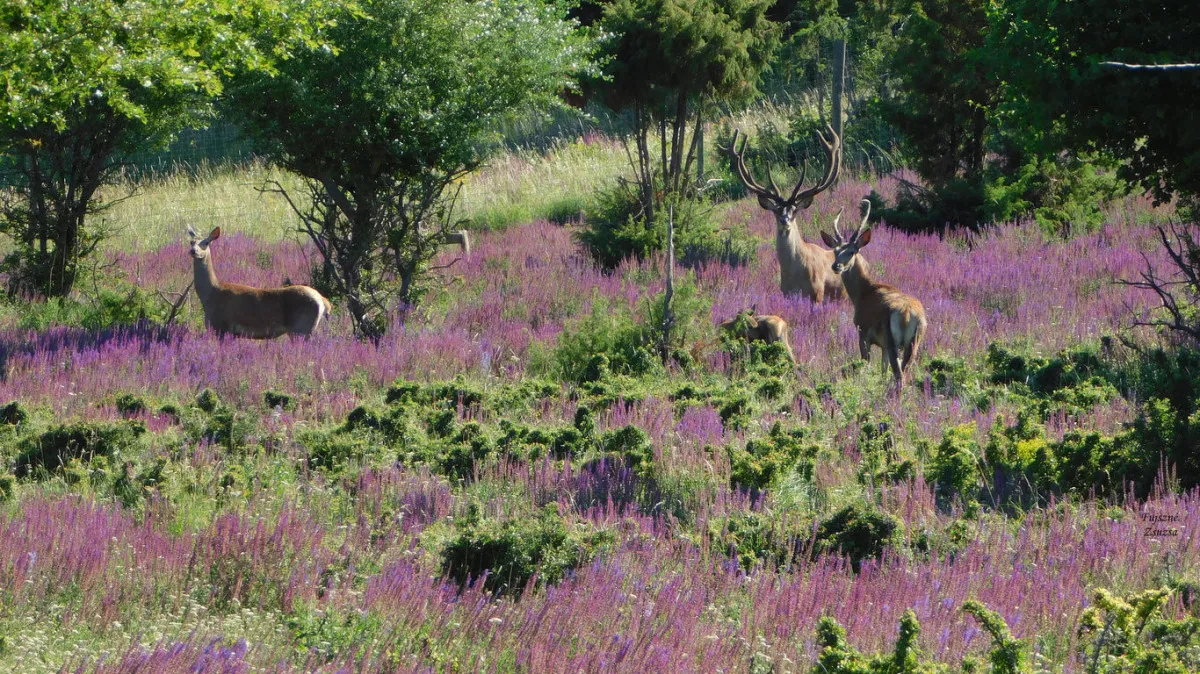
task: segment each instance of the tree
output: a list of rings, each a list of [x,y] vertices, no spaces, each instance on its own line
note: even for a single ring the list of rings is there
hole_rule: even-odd
[[[455,184],[484,160],[500,121],[511,115],[561,105],[556,93],[573,84],[573,75],[589,66],[588,44],[559,4],[533,0],[500,0],[484,3],[461,0],[370,0],[361,4],[368,16],[343,16],[329,36],[340,52],[316,48],[300,50],[272,76],[253,74],[231,88],[232,110],[270,158],[306,179],[304,199],[286,193],[323,260],[318,280],[332,296],[344,298],[360,335],[376,338],[384,333],[396,301],[411,304],[419,300],[428,266],[451,223]]]
[[[988,74],[989,63],[985,51],[987,32],[986,3],[978,0],[963,3],[946,0],[926,0],[908,3],[910,14],[904,22],[899,44],[890,61],[890,68],[901,82],[897,98],[881,102],[886,116],[909,140],[916,171],[934,187],[946,185],[959,178],[977,178],[982,175],[989,124],[989,112],[995,104],[1000,89]]]
[[[991,17],[995,41],[1008,91],[1003,111],[1015,126],[1023,127],[1046,151],[1102,151],[1123,160],[1117,171],[1126,180],[1143,184],[1161,203],[1177,193],[1191,199],[1200,194],[1200,70],[1185,68],[1134,70],[1103,65],[1107,61],[1141,64],[1173,64],[1200,61],[1200,46],[1194,38],[1200,30],[1200,14],[1187,2],[1129,3],[1118,0],[1097,0],[1085,3],[1050,0],[1007,0],[997,3]]]
[[[326,21],[329,2],[298,0],[150,0],[133,4],[116,0],[30,0],[6,5],[0,12],[0,83],[7,95],[0,97],[0,187],[0,231],[14,239],[15,249],[4,261],[11,291],[30,291],[49,296],[67,295],[74,285],[81,260],[95,250],[104,234],[90,220],[106,206],[96,195],[120,167],[120,151],[164,142],[180,129],[207,121],[225,77],[243,70],[267,71],[296,44],[315,44]]]
[[[606,105],[615,110],[631,110],[634,122],[635,168],[641,207],[647,221],[652,223],[656,206],[668,194],[675,194],[691,186],[685,181],[696,155],[698,135],[708,103],[746,98],[756,93],[759,76],[767,67],[782,29],[765,17],[770,0],[616,0],[605,7],[600,26],[604,35],[603,52],[608,58],[604,73],[607,78],[600,86]],[[658,132],[659,148],[652,152],[651,135]],[[693,131],[689,142],[689,125]]]

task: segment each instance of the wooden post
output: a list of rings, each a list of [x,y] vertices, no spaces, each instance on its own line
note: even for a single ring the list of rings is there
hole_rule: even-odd
[[[662,334],[660,353],[665,366],[669,358],[670,335],[673,324],[673,318],[671,304],[673,293],[673,267],[674,257],[673,234],[673,203],[669,208],[667,254],[666,285],[664,296],[663,321],[661,328]]]
[[[845,39],[840,38],[834,41],[833,50],[832,120],[832,127],[839,138],[843,139],[844,148],[843,121],[843,101],[845,78],[846,44]]]

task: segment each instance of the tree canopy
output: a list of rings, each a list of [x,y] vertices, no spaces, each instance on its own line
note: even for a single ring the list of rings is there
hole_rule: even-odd
[[[361,333],[376,336],[384,330],[391,300],[415,301],[421,273],[449,224],[444,190],[484,160],[503,120],[562,104],[557,94],[574,86],[574,76],[591,65],[590,46],[560,5],[536,0],[369,0],[361,5],[366,15],[343,15],[328,35],[338,51],[317,47],[300,49],[274,73],[254,73],[238,79],[228,92],[232,110],[270,158],[311,181],[308,205],[300,208],[308,232],[325,258],[332,293],[346,297]]]

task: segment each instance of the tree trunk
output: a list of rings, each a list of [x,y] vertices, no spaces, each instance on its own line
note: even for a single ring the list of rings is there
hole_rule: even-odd
[[[674,319],[672,312],[671,302],[674,290],[673,285],[674,249],[673,240],[673,207],[669,207],[668,230],[667,234],[666,285],[664,296],[663,319],[661,330],[661,340],[660,353],[664,366],[670,358],[670,337]]]

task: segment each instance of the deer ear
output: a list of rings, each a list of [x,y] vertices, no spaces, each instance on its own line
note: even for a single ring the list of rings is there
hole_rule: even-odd
[[[760,207],[766,210],[775,211],[775,205],[772,200],[762,193],[757,196]]]
[[[828,247],[832,249],[837,248],[837,243],[835,239],[829,234],[825,231],[822,230],[820,233],[822,240]]]
[[[186,231],[190,238],[194,240],[198,238],[198,235],[192,226],[188,225]]]
[[[857,244],[860,248],[867,245],[870,242],[872,234],[872,228],[867,228],[861,232],[857,238]]]
[[[221,227],[217,227],[210,233],[209,238],[210,242],[215,240],[219,238],[221,234]]]

